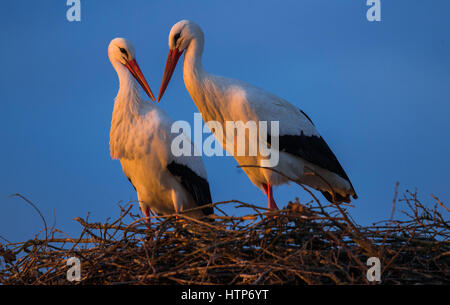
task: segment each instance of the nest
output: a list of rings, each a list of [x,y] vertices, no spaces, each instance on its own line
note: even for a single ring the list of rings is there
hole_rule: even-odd
[[[306,203],[290,202],[285,209],[275,212],[239,201],[220,202],[210,205],[215,207],[216,215],[207,220],[196,220],[185,215],[153,216],[150,226],[138,215],[133,215],[133,202],[120,207],[120,215],[116,220],[103,223],[90,222],[88,218],[76,218],[82,229],[79,237],[71,237],[56,228],[45,228],[43,233],[47,236],[18,243],[0,244],[0,284],[15,284],[107,284],[327,284],[450,284],[450,260],[449,223],[441,214],[449,210],[434,196],[432,207],[426,207],[417,198],[417,194],[406,191],[400,200],[394,199],[392,213],[400,203],[404,220],[391,219],[365,227],[357,225],[349,215],[349,205],[322,205],[312,193],[313,201]],[[72,271],[66,261],[73,256],[80,260],[80,281],[69,281],[67,275]],[[222,212],[222,206],[231,204],[240,209],[251,209],[249,215],[238,217],[229,216]],[[368,259],[372,257],[379,259],[379,273],[381,282],[376,280],[376,273],[371,273]]]

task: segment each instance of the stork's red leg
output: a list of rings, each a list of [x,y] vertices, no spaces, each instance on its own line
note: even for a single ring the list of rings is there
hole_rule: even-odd
[[[278,210],[278,208],[273,197],[272,186],[269,184],[263,184],[263,187],[266,194],[268,198],[268,208],[272,210]]]
[[[149,208],[145,208],[144,213],[146,217],[146,221],[149,229],[150,229],[151,222],[150,217],[150,210]],[[153,238],[155,237],[151,236],[150,235],[149,240],[153,240]]]
[[[150,212],[149,208],[145,208],[144,213],[146,217],[146,221],[149,225],[151,223],[150,218]]]

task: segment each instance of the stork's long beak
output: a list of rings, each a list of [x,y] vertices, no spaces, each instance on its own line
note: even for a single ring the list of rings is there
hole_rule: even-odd
[[[182,50],[181,52],[176,48],[170,50],[168,56],[165,67],[163,78],[159,92],[158,98],[158,102],[159,102],[163,95],[171,78],[176,66],[179,59],[183,52]]]
[[[156,101],[154,96],[148,84],[135,59],[133,59],[129,61],[128,60],[126,66],[141,86],[147,94],[152,101],[154,102]]]

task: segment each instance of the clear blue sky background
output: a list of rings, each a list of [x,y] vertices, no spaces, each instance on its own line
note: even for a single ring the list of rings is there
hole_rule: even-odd
[[[363,225],[389,218],[395,182],[400,181],[400,190],[418,188],[421,199],[431,203],[430,192],[447,201],[450,197],[450,120],[450,0],[382,0],[382,23],[367,22],[365,0],[225,1],[130,1],[82,0],[82,22],[69,23],[66,19],[66,0],[28,1],[1,1],[0,8],[0,95],[0,235],[12,241],[30,238],[43,227],[41,221],[32,208],[19,199],[6,199],[9,194],[21,193],[36,203],[50,224],[56,212],[56,226],[70,233],[78,232],[79,226],[72,218],[91,214],[91,219],[101,221],[118,215],[117,203],[136,199],[136,194],[121,171],[120,162],[111,160],[109,153],[109,132],[114,99],[118,89],[118,79],[107,57],[107,47],[112,37],[127,37],[136,47],[138,61],[154,92],[158,91],[168,50],[167,37],[172,25],[182,19],[192,19],[204,29],[206,40],[203,64],[209,72],[241,79],[262,87],[288,100],[308,113],[347,171],[360,197],[352,211],[353,217]],[[266,207],[266,198],[236,166],[234,159],[229,158],[205,158],[214,201],[237,199]],[[185,88],[179,66],[160,106],[175,119],[193,120],[193,113],[196,109]],[[297,197],[304,201],[311,198],[296,185],[276,189],[276,198],[280,206]],[[228,213],[239,213],[231,208]]]

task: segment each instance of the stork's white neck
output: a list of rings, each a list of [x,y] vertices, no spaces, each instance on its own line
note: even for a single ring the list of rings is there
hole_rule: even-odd
[[[183,75],[186,87],[192,97],[196,95],[196,89],[200,86],[202,81],[206,78],[208,74],[203,68],[201,59],[203,51],[204,41],[203,37],[195,37],[190,43],[186,50],[184,58],[183,69]]]
[[[117,62],[113,64],[117,72],[119,78],[120,88],[115,100],[110,133],[110,151],[112,159],[131,158],[129,154],[134,152],[126,150],[128,142],[133,140],[134,135],[129,130],[138,117],[143,103],[145,103],[140,95],[139,86],[130,72],[123,64]]]
[[[139,113],[140,107],[143,102],[140,93],[138,84],[134,78],[131,73],[123,64],[117,62],[113,65],[117,72],[119,80],[120,87],[117,95],[115,100],[114,111],[114,115],[117,112],[126,113],[134,115],[138,115]]]

